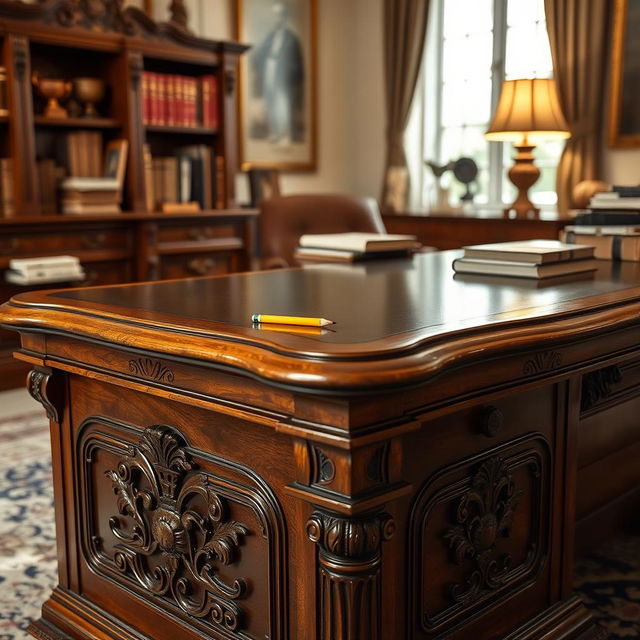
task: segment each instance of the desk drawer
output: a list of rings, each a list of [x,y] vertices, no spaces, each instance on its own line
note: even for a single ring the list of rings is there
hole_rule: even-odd
[[[158,240],[160,243],[167,242],[181,242],[190,241],[199,242],[214,238],[225,238],[239,234],[234,225],[229,223],[221,224],[201,223],[195,221],[192,223],[186,224],[183,222],[179,224],[163,224],[159,226],[158,233]]]
[[[71,230],[61,229],[53,232],[50,228],[47,232],[18,234],[0,239],[0,255],[10,257],[23,257],[61,254],[66,252],[116,249],[120,251],[131,246],[130,235],[123,229],[96,228],[84,230]]]

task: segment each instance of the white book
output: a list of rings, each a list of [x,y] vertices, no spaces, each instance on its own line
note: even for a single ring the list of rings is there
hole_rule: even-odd
[[[572,232],[579,235],[592,235],[596,236],[611,235],[635,236],[640,235],[640,226],[610,225],[612,226],[586,225],[569,225],[564,228],[565,232]]]
[[[595,271],[598,267],[598,260],[591,259],[575,260],[546,264],[538,264],[500,260],[488,260],[465,258],[461,258],[454,261],[452,266],[455,272],[491,275],[510,276],[537,279],[591,271]]]
[[[589,258],[594,256],[594,247],[586,245],[569,244],[555,240],[542,240],[515,241],[477,245],[463,247],[465,258],[475,258],[491,260],[502,260],[536,264],[543,264]]]
[[[94,177],[71,177],[64,179],[61,183],[61,187],[63,190],[70,189],[81,191],[119,191],[121,186],[116,178]]]
[[[85,279],[85,272],[81,269],[77,271],[63,273],[36,276],[32,274],[27,274],[16,272],[8,269],[5,273],[5,277],[6,281],[14,284],[25,285],[45,284],[59,282],[75,282]]]
[[[28,258],[14,258],[9,261],[9,268],[15,271],[27,272],[40,270],[50,268],[77,268],[80,264],[79,260],[76,256],[62,255],[57,256],[52,256]]]
[[[416,235],[386,234],[351,232],[350,233],[316,234],[305,234],[299,238],[299,247],[327,249],[357,252],[358,253],[407,250],[415,248],[418,246]]]
[[[627,209],[636,210],[640,209],[640,198],[632,197],[625,197],[625,198],[601,200],[597,200],[592,198],[589,204],[589,209],[619,209],[623,210]]]

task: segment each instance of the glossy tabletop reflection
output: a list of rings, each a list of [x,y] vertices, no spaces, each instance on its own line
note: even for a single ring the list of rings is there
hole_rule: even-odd
[[[541,281],[487,276],[455,276],[450,265],[459,251],[415,255],[414,259],[373,262],[353,265],[315,265],[304,268],[145,284],[65,290],[19,296],[16,301],[75,308],[91,315],[108,314],[148,323],[156,322],[199,332],[224,328],[226,334],[236,332],[245,337],[269,336],[269,341],[277,343],[297,334],[303,340],[321,341],[331,351],[331,345],[350,345],[376,342],[394,336],[419,333],[421,338],[489,324],[523,320],[593,308],[635,298],[640,294],[640,264],[631,262],[613,263],[603,260],[596,274],[578,275]],[[253,313],[324,317],[335,321],[336,325],[325,331],[298,331],[294,328],[253,327],[250,319]]]

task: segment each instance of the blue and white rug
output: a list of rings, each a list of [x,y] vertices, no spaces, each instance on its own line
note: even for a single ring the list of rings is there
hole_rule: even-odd
[[[0,640],[27,640],[26,629],[31,620],[40,616],[40,608],[57,582],[57,568],[53,506],[49,428],[42,410],[10,419],[0,420],[0,454],[2,462],[0,466]]]
[[[39,411],[0,422],[0,640],[26,640],[30,637],[26,632],[29,623],[40,615],[41,606],[57,583],[57,574],[49,431],[44,412]],[[575,574],[575,588],[601,625],[610,632],[610,640],[624,640],[640,637],[640,536],[619,537],[604,545],[598,553],[578,561]]]

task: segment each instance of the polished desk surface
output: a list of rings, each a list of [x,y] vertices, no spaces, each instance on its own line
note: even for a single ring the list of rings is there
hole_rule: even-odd
[[[9,325],[45,328],[131,346],[139,338],[145,348],[230,365],[276,381],[303,386],[351,386],[338,370],[355,375],[358,366],[365,377],[357,384],[374,385],[390,382],[413,382],[434,371],[446,358],[485,354],[507,347],[510,340],[525,342],[533,324],[538,338],[547,331],[550,339],[607,328],[635,320],[640,312],[640,264],[602,261],[596,273],[540,281],[499,277],[454,275],[451,265],[457,251],[416,255],[412,260],[379,261],[355,265],[316,265],[304,268],[175,281],[28,293],[16,297],[5,307],[0,320]],[[251,315],[255,313],[324,317],[337,323],[325,329],[251,325]],[[232,344],[244,351],[246,362],[225,348]],[[296,370],[304,363],[305,375]]]

